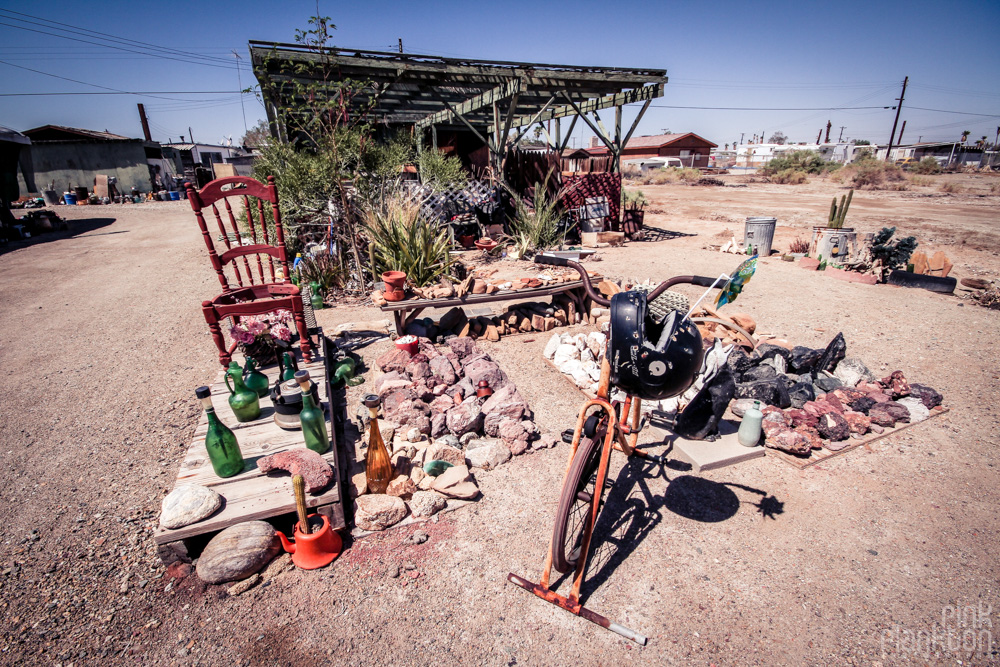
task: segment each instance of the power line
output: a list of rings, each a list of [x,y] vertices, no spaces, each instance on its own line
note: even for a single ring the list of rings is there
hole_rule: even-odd
[[[925,108],[921,107],[910,106],[909,109],[916,109],[924,111],[928,111],[941,113],[962,114],[960,115],[979,116],[989,118],[995,118],[1000,117],[1000,114],[986,114],[978,113],[947,110]]]
[[[651,104],[650,106],[654,108],[686,109],[695,110],[715,110],[738,111],[823,111],[846,110],[856,110],[877,109],[882,110],[896,108],[892,106],[831,107],[795,108],[750,107],[724,107],[690,106],[664,105]]]

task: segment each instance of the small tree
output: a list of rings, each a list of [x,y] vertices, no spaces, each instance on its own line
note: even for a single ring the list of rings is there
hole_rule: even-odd
[[[856,139],[853,141],[854,145],[871,145],[871,141],[864,139]]]
[[[968,137],[971,133],[971,131],[966,130],[962,132],[961,137],[961,143],[964,144],[966,143]]]
[[[787,138],[782,131],[777,131],[772,134],[768,141],[770,143],[782,145],[787,142]]]
[[[266,120],[261,120],[246,132],[240,140],[240,145],[245,147],[254,148],[262,147],[268,144],[271,140],[270,130]]]

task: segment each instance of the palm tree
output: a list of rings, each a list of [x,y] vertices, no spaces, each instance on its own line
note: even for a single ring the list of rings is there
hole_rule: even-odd
[[[964,144],[971,133],[972,132],[967,130],[962,132],[961,141]]]

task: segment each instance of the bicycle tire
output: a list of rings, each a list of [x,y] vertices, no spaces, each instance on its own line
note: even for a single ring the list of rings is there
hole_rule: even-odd
[[[596,493],[596,475],[599,465],[603,441],[606,430],[602,428],[595,433],[594,439],[582,438],[567,475],[560,496],[551,545],[553,567],[560,573],[566,573],[575,569],[580,555],[579,551],[587,518],[592,510],[594,500],[601,501],[603,489]]]

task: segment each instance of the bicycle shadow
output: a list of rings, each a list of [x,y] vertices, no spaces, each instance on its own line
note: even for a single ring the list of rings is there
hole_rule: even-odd
[[[744,502],[734,493],[734,488],[761,496],[758,502],[750,502],[763,517],[773,519],[783,512],[783,502],[760,489],[731,482],[717,482],[690,475],[682,474],[672,479],[667,476],[670,460],[663,466],[637,459],[629,459],[622,468],[606,496],[606,502],[600,513],[592,540],[587,575],[581,588],[580,599],[582,603],[611,577],[616,570],[636,549],[650,532],[662,522],[664,509],[691,520],[707,523],[721,522],[734,517]],[[656,495],[649,489],[649,481],[660,477],[665,479],[668,485],[663,495]],[[572,578],[575,573],[571,572],[558,581],[553,588],[558,587],[565,578]]]

